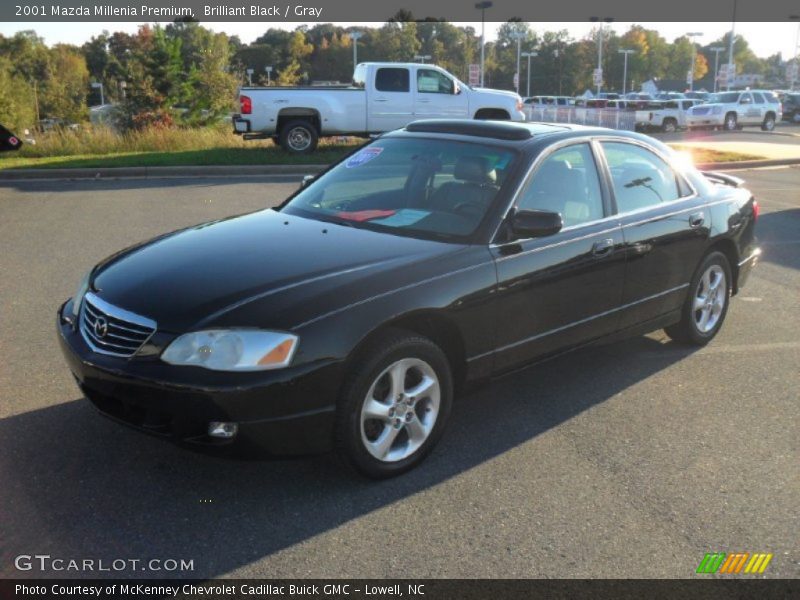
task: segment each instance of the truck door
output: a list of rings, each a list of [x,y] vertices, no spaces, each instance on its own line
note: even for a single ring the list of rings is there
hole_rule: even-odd
[[[413,113],[414,105],[410,82],[410,69],[406,67],[378,67],[375,71],[372,92],[368,97],[367,106],[367,126],[369,132],[382,132],[401,128],[414,119]]]
[[[415,117],[420,119],[429,118],[466,118],[468,114],[468,100],[466,91],[461,89],[451,77],[435,69],[420,67],[416,69],[415,94],[415,105],[414,109]]]
[[[739,124],[747,124],[760,123],[761,120],[758,107],[754,105],[752,94],[748,93],[744,93],[740,95],[739,104]]]

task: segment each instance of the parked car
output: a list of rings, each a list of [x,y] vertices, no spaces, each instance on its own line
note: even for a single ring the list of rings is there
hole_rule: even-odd
[[[782,101],[782,118],[789,121],[796,122],[800,121],[800,93],[790,92],[785,94]]]
[[[685,92],[684,97],[691,99],[700,100],[705,102],[709,99],[710,93],[706,91],[688,91],[690,92]]]
[[[529,97],[524,100],[524,104],[536,107],[551,107],[555,106],[560,107],[564,107],[573,106],[575,103],[575,99],[568,96],[532,96],[534,97]]]
[[[351,87],[263,88],[246,87],[241,89],[239,97],[240,113],[233,116],[234,132],[248,139],[271,138],[288,151],[295,153],[309,153],[315,149],[320,137],[350,135],[365,136],[400,128],[412,121],[422,118],[502,119],[525,121],[521,96],[512,92],[470,87],[445,70],[433,65],[414,63],[361,63],[355,68]]]
[[[18,151],[22,146],[22,141],[15,135],[1,124],[0,125],[0,151]]]
[[[656,129],[666,132],[673,132],[686,127],[686,119],[687,111],[692,107],[702,102],[700,100],[686,99],[681,99],[677,100],[669,100],[653,105],[648,109],[636,111],[636,127],[647,130]]]
[[[689,129],[702,127],[721,128],[732,131],[747,125],[760,125],[763,131],[773,131],[776,121],[782,118],[782,106],[772,91],[758,90],[746,90],[742,91],[723,92],[711,95],[706,103],[692,107],[686,114],[686,124]]]
[[[759,205],[735,177],[702,173],[676,159],[668,147],[642,134],[581,126],[427,119],[376,139],[309,182],[278,207],[176,231],[117,253],[90,270],[58,312],[57,330],[64,356],[83,393],[102,413],[133,427],[196,447],[265,448],[272,456],[335,450],[345,462],[370,478],[395,476],[417,465],[442,437],[456,394],[467,385],[588,344],[664,328],[673,339],[704,346],[720,331],[732,296],[743,286],[759,255],[754,232]]]

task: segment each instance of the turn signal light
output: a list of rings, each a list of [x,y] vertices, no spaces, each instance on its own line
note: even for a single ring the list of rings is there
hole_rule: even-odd
[[[242,95],[240,98],[240,102],[241,114],[252,114],[252,101],[250,97]]]

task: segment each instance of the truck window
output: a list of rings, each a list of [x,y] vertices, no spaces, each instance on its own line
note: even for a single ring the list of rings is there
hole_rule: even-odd
[[[406,68],[379,68],[376,73],[375,84],[376,91],[389,92],[410,92],[410,83],[409,70]]]
[[[430,69],[418,69],[417,74],[417,93],[424,93],[452,94],[454,89],[452,80],[442,73],[438,71]]]
[[[365,88],[366,84],[367,66],[363,64],[359,64],[355,69],[353,75],[352,86],[356,88],[363,89]]]

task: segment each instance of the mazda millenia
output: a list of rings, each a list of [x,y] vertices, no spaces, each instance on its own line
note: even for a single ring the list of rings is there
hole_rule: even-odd
[[[458,392],[471,382],[489,378],[557,353],[605,339],[665,328],[672,339],[706,345],[720,330],[732,296],[745,282],[760,253],[753,233],[759,205],[735,177],[697,171],[656,140],[634,133],[570,126],[445,120],[416,122],[371,142],[304,185],[279,207],[187,228],[122,251],[93,267],[58,313],[59,337],[67,362],[85,396],[104,414],[136,428],[193,446],[260,449],[273,456],[334,450],[350,465],[368,477],[392,477],[418,464],[441,438]]]

